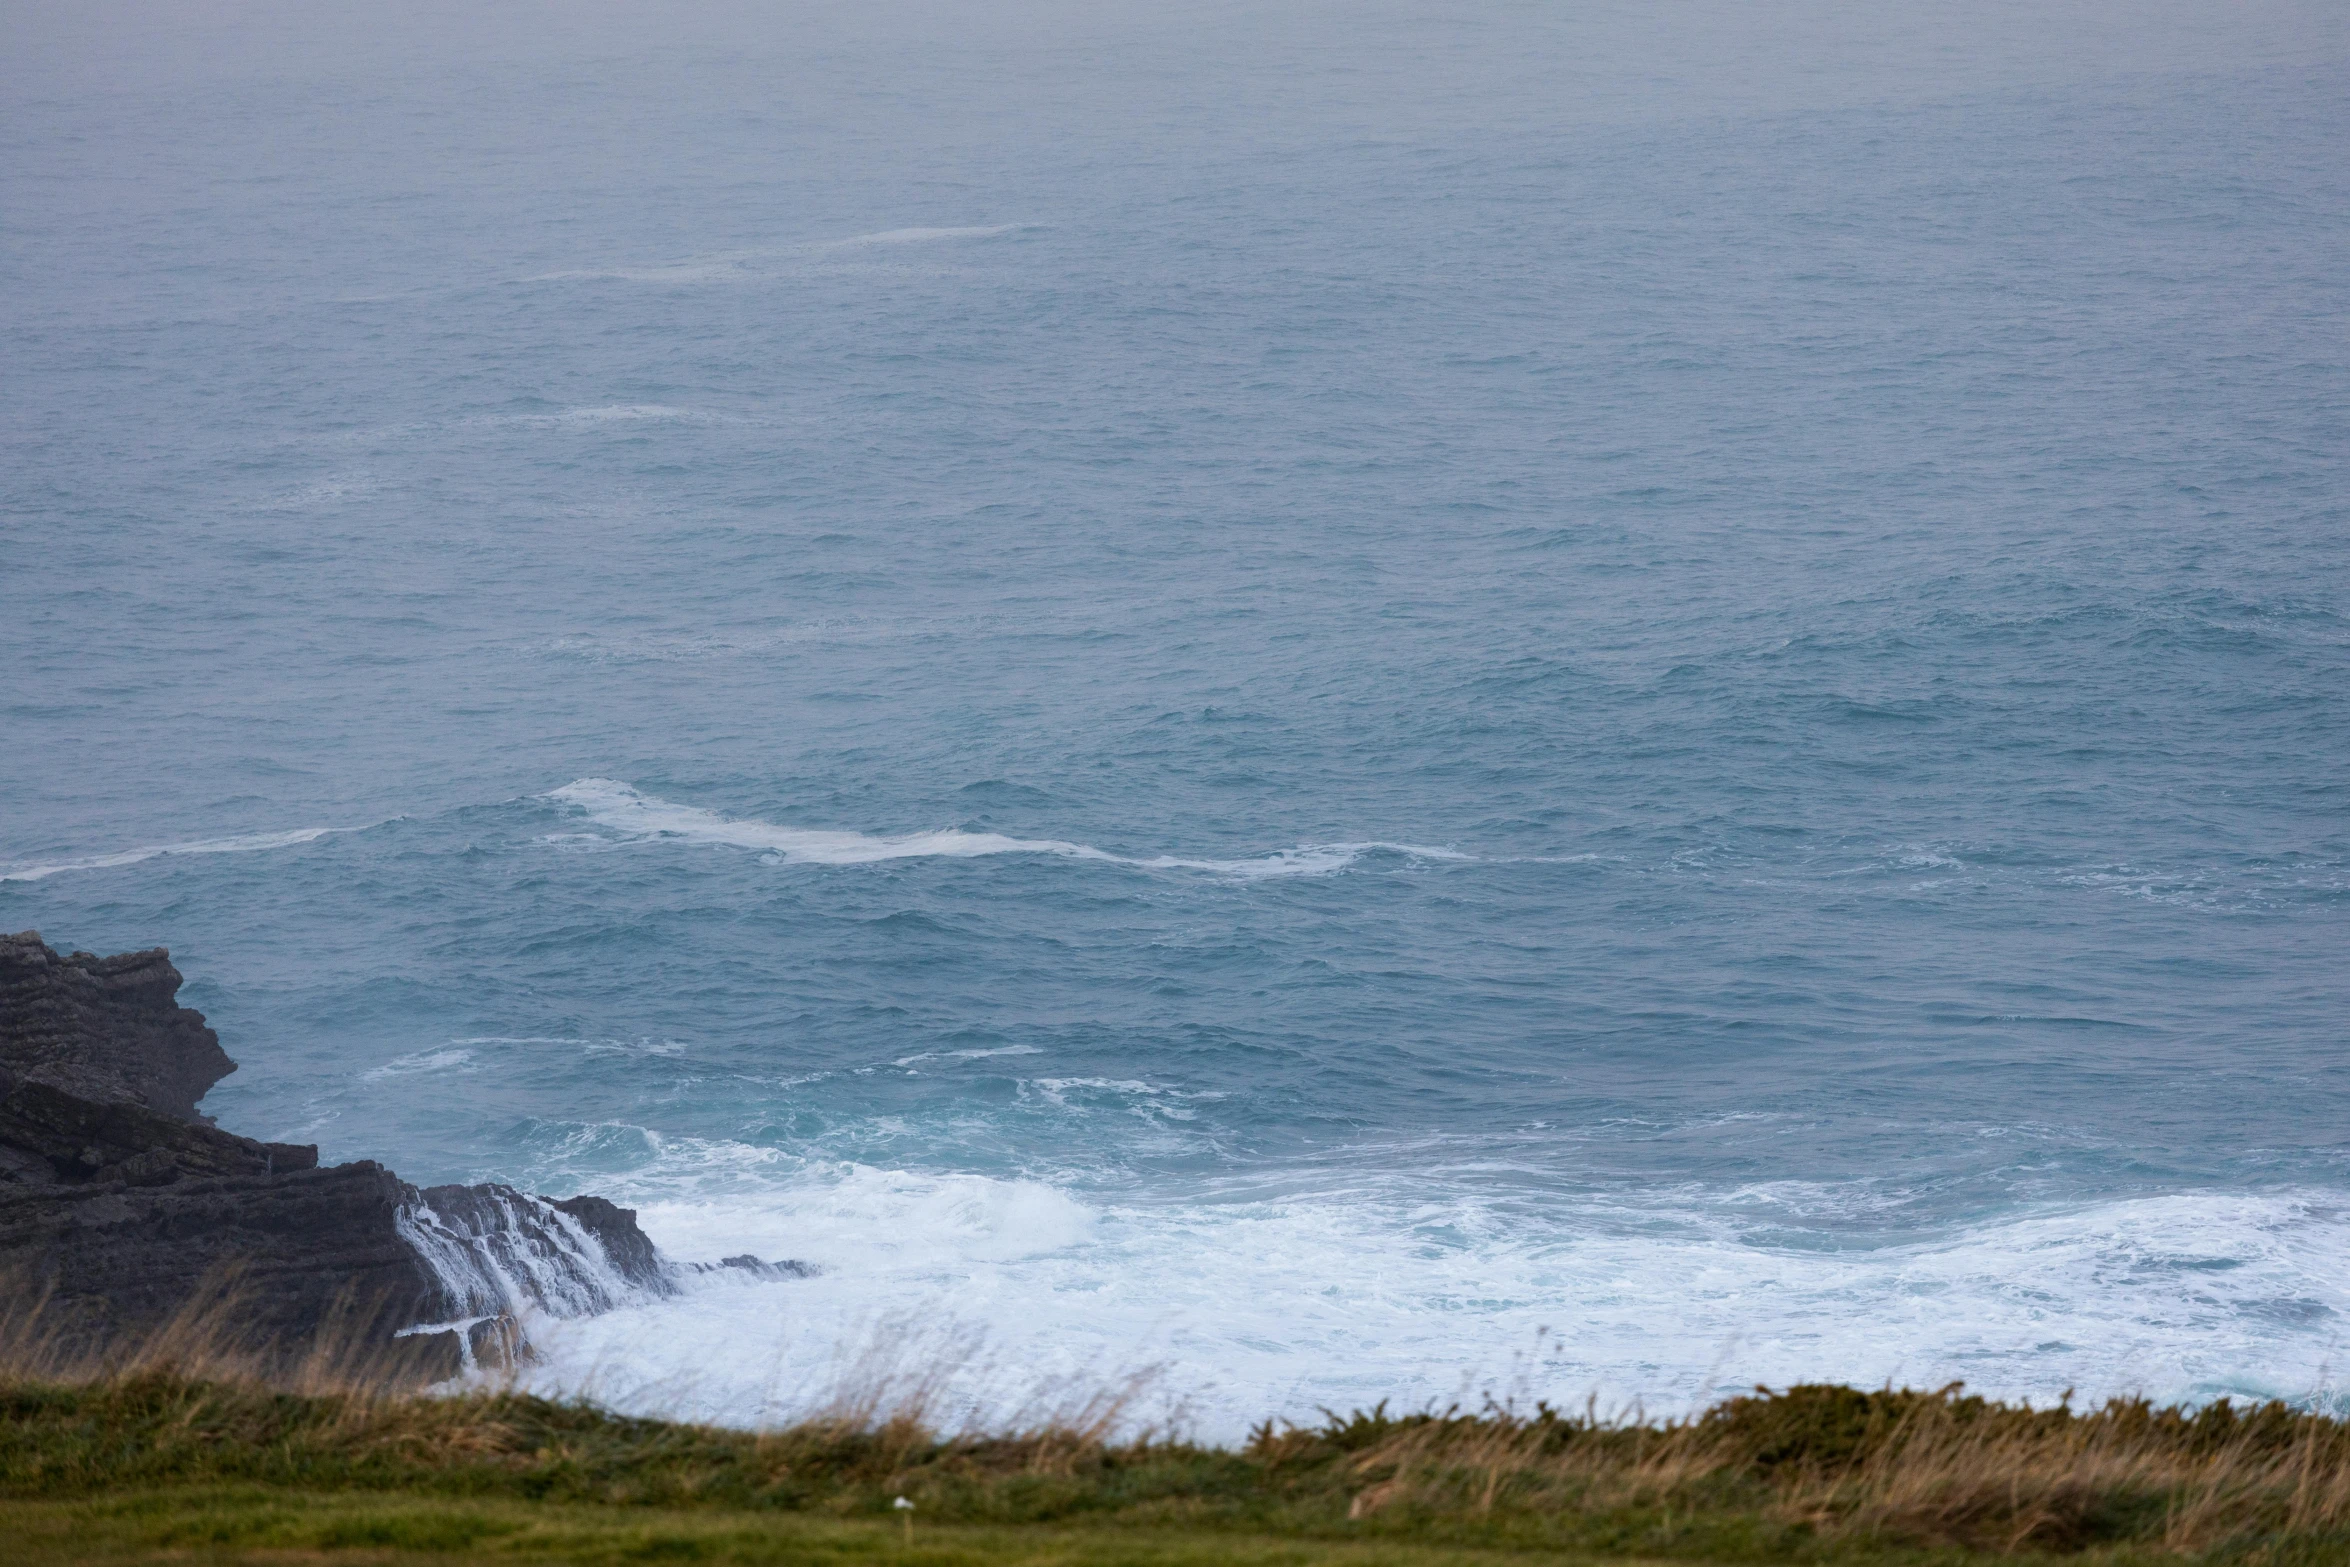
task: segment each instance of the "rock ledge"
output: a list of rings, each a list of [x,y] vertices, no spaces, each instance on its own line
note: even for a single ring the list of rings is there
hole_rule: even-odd
[[[479,1360],[526,1357],[520,1324],[532,1315],[579,1316],[675,1291],[681,1274],[638,1229],[634,1212],[589,1195],[558,1202],[501,1185],[416,1187],[371,1161],[319,1168],[316,1147],[259,1142],[220,1130],[195,1108],[211,1086],[235,1067],[199,1013],[176,1004],[181,977],[162,948],[107,958],[54,952],[35,931],[0,936],[0,1291],[42,1304],[41,1330],[66,1347],[102,1351],[158,1329],[198,1300],[233,1290],[239,1352],[290,1365],[320,1347],[367,1354],[405,1376],[435,1381]],[[789,1277],[801,1266],[729,1258]]]

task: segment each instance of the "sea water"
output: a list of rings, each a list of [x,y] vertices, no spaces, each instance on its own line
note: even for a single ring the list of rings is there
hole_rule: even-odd
[[[546,1327],[542,1385],[735,1421],[782,1417],[858,1376],[943,1374],[940,1407],[987,1418],[1157,1367],[1151,1395],[1210,1438],[1321,1407],[1510,1395],[1681,1408],[1754,1381],[1966,1382],[2001,1396],[2333,1397],[2350,1337],[2350,35],[2333,5],[1010,5],[920,7],[8,8],[0,143],[0,925],[99,952],[166,944],[240,1068],[205,1103],[226,1128],[443,1179],[612,1195],[681,1261],[752,1252],[817,1264],[810,1280],[705,1279],[676,1299]]]

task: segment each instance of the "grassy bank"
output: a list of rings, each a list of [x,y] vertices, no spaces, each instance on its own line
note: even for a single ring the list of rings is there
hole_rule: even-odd
[[[500,1392],[441,1398],[340,1391],[293,1393],[250,1380],[149,1366],[70,1380],[16,1378],[0,1386],[0,1519],[14,1560],[266,1559],[612,1561],[670,1558],[719,1561],[1436,1563],[1496,1560],[1533,1551],[1569,1558],[1791,1562],[2016,1559],[2350,1563],[2350,1425],[2277,1406],[2185,1412],[2122,1401],[2093,1410],[2031,1410],[1963,1396],[1808,1387],[1733,1399],[1685,1422],[1626,1423],[1558,1412],[1351,1416],[1308,1428],[1265,1428],[1238,1451],[1113,1437],[1109,1422],[959,1438],[867,1410],[757,1434],[618,1416],[592,1407]]]
[[[458,1562],[616,1564],[661,1561],[755,1564],[874,1563],[897,1567],[1256,1567],[1431,1567],[1524,1562],[1524,1552],[1439,1546],[1392,1540],[1339,1542],[1175,1526],[1142,1527],[923,1525],[909,1538],[896,1524],[745,1512],[719,1507],[620,1510],[585,1505],[226,1488],[137,1494],[103,1502],[32,1504],[0,1501],[0,1521],[12,1563],[128,1564],[161,1561],[340,1561],[399,1564]]]

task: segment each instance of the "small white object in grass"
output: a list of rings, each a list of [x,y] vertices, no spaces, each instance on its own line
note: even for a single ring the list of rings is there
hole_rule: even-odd
[[[901,1494],[895,1500],[894,1505],[896,1509],[910,1512],[914,1510],[915,1504]]]

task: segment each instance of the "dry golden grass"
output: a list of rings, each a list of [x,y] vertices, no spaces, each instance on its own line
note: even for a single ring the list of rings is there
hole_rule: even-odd
[[[210,1269],[167,1318],[126,1331],[94,1331],[87,1319],[54,1309],[49,1287],[0,1274],[0,1379],[12,1383],[84,1384],[160,1371],[192,1379],[264,1385],[295,1393],[412,1392],[421,1388],[429,1362],[410,1340],[387,1339],[375,1328],[383,1312],[348,1289],[330,1302],[316,1333],[294,1345],[276,1342],[255,1326],[256,1314],[248,1309],[255,1287],[235,1265]]]
[[[1645,1511],[1694,1517],[1748,1488],[1767,1516],[1819,1538],[1955,1545],[1993,1553],[2078,1550],[2101,1540],[2132,1539],[2188,1555],[2250,1540],[2350,1536],[2350,1425],[2275,1403],[2244,1409],[2222,1403],[2191,1411],[2120,1399],[2093,1410],[2035,1409],[1970,1398],[1956,1385],[1931,1393],[1809,1386],[1733,1399],[1686,1421],[1654,1423],[1489,1408],[1481,1414],[1389,1419],[1376,1412],[1314,1431],[1259,1432],[1253,1450],[1276,1466],[1342,1446],[1353,1481],[1350,1517],[1401,1509],[1425,1516]]]

